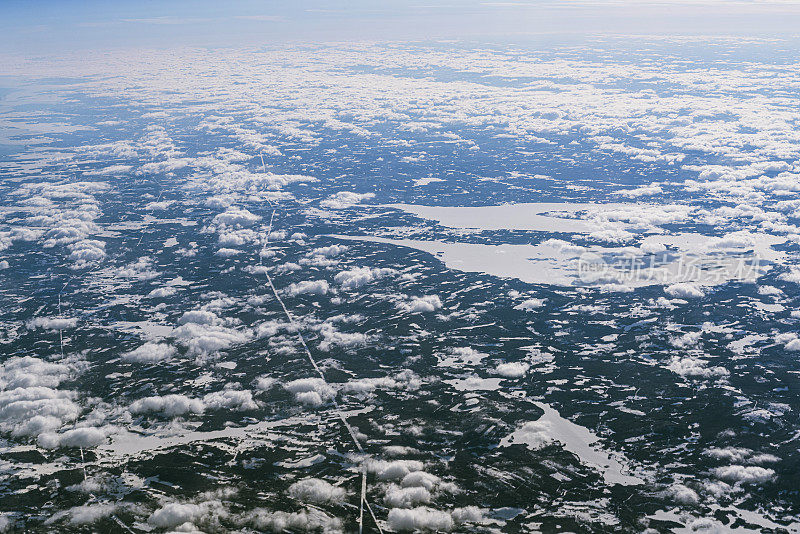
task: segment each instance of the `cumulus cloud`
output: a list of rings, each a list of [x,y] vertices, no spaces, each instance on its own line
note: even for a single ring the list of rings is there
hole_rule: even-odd
[[[410,473],[423,470],[424,466],[422,462],[415,460],[393,460],[389,461],[370,458],[366,460],[364,465],[368,472],[374,473],[379,480],[401,480]]]
[[[245,227],[253,225],[262,218],[243,208],[231,207],[224,212],[217,215],[213,218],[213,222],[217,225],[224,227]]]
[[[247,410],[257,409],[259,405],[252,399],[252,392],[248,390],[228,389],[222,391],[209,393],[203,397],[203,402],[208,409],[224,409]]]
[[[252,331],[245,329],[237,329],[225,326],[225,322],[214,313],[207,310],[193,310],[183,314],[178,322],[180,326],[172,330],[172,336],[185,345],[191,354],[206,354],[224,350],[233,346],[247,342],[252,336]]]
[[[550,445],[554,441],[552,437],[553,431],[549,422],[545,421],[532,421],[525,423],[514,432],[509,438],[510,444],[515,444],[519,443],[524,444],[532,449],[540,449]]]
[[[108,427],[101,428],[95,427],[82,427],[68,430],[61,433],[45,432],[38,435],[37,442],[42,448],[53,449],[61,447],[79,447],[88,448],[97,446],[104,443],[108,435],[113,429]]]
[[[704,296],[705,294],[701,287],[696,284],[688,282],[682,282],[667,286],[664,291],[669,295],[673,297],[684,298],[699,298]]]
[[[64,330],[69,328],[73,328],[77,325],[78,319],[76,318],[52,317],[37,317],[27,322],[28,328],[33,329],[40,328],[53,331],[58,330]]]
[[[696,357],[675,355],[671,359],[666,368],[680,375],[686,377],[715,378],[728,376],[729,372],[724,367],[716,366],[709,366],[708,362]]]
[[[319,331],[323,338],[319,345],[319,349],[323,351],[329,351],[335,346],[346,348],[365,345],[368,340],[368,336],[360,332],[342,332],[338,330],[330,323],[324,323],[320,326]]]
[[[762,484],[770,481],[775,478],[775,470],[757,466],[729,465],[712,469],[712,474],[716,477],[726,482],[732,483],[755,484]]]
[[[347,382],[342,386],[342,390],[347,393],[354,393],[361,394],[370,393],[378,389],[394,389],[415,390],[419,388],[422,382],[418,376],[411,370],[405,370],[395,375],[377,378],[364,378],[351,380]]]
[[[146,297],[151,298],[165,298],[173,295],[177,293],[177,289],[173,287],[162,287],[151,290]]]
[[[320,510],[312,508],[296,512],[271,511],[258,508],[249,514],[248,523],[259,529],[264,529],[274,532],[297,531],[320,532],[324,534],[337,534],[343,531],[342,520],[328,515]]]
[[[241,253],[241,251],[237,249],[227,248],[219,248],[215,253],[215,255],[225,258],[229,258],[237,255]]]
[[[311,251],[311,255],[317,255],[327,257],[334,257],[339,255],[348,250],[350,248],[344,245],[334,244],[329,246],[316,248]]]
[[[668,498],[679,504],[686,505],[694,505],[699,503],[699,497],[696,491],[682,484],[674,484],[673,486],[669,487],[665,493]]]
[[[163,343],[148,342],[133,350],[124,353],[119,357],[124,361],[139,363],[152,363],[168,359],[175,355],[178,351],[173,346]]]
[[[500,364],[495,368],[495,373],[506,378],[518,378],[524,376],[527,372],[530,366],[522,362],[509,362]]]
[[[38,436],[44,433],[54,433],[66,423],[76,420],[81,413],[81,409],[76,402],[78,395],[75,391],[56,389],[60,383],[81,369],[80,363],[53,363],[30,357],[11,357],[0,368],[0,385],[4,386],[0,392],[0,432],[17,436]]]
[[[326,481],[315,478],[309,478],[293,483],[288,490],[289,495],[296,499],[306,503],[319,504],[331,504],[342,503],[346,496],[346,491],[342,488],[331,484]]]
[[[421,530],[440,531],[448,531],[452,530],[454,526],[454,522],[450,513],[426,507],[419,507],[410,509],[398,508],[390,509],[388,516],[388,525],[392,530],[401,531],[417,531]]]
[[[201,414],[208,410],[250,410],[259,408],[257,404],[253,399],[251,391],[229,389],[206,394],[202,399],[190,397],[180,394],[170,394],[163,396],[152,396],[137,400],[129,406],[129,411],[134,414],[153,413],[159,413],[168,417],[190,414]]]
[[[191,503],[169,503],[155,511],[149,516],[148,521],[151,525],[162,528],[172,527],[196,520],[206,513],[206,508],[200,505]]]
[[[85,239],[68,245],[69,254],[68,258],[73,262],[73,267],[79,269],[101,260],[105,257],[105,242],[97,240],[91,240]]]
[[[519,304],[513,307],[517,310],[528,311],[532,311],[541,308],[545,305],[546,300],[533,298],[526,300]]]
[[[396,485],[390,485],[386,490],[384,498],[384,503],[388,506],[394,508],[410,508],[417,505],[430,503],[432,498],[429,490],[424,487],[420,486],[401,487]]]
[[[343,271],[335,275],[334,281],[346,290],[358,288],[363,286],[373,281],[396,273],[395,269],[384,268],[357,267],[346,271]]]
[[[284,388],[291,393],[293,393],[296,401],[309,406],[318,407],[334,398],[336,390],[320,378],[303,378],[284,383]]]
[[[199,414],[204,412],[205,406],[201,400],[177,394],[172,394],[164,396],[154,396],[140,399],[132,403],[129,407],[129,411],[134,414],[149,413],[161,413],[167,416],[174,416],[183,415],[189,413]]]
[[[442,307],[442,303],[439,297],[434,295],[428,295],[421,297],[414,297],[408,301],[400,303],[398,307],[403,311],[409,313],[423,313],[432,312]]]
[[[350,207],[359,203],[363,200],[374,198],[375,194],[371,193],[360,194],[353,192],[339,192],[320,202],[320,206],[329,209],[342,209]]]
[[[117,503],[94,503],[70,508],[62,512],[55,513],[52,517],[45,521],[45,524],[51,524],[59,521],[65,518],[69,518],[69,522],[74,525],[87,525],[109,516],[116,512],[119,507]]]
[[[310,280],[291,284],[286,290],[287,293],[292,296],[303,294],[324,295],[328,293],[329,289],[329,283],[325,280]]]

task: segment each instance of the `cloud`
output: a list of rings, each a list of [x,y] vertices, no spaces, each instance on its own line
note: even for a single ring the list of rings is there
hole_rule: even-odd
[[[224,409],[247,410],[253,410],[258,408],[258,404],[253,400],[251,391],[247,390],[241,390],[227,389],[222,391],[210,393],[203,397],[203,403],[210,409]]]
[[[94,503],[73,507],[61,512],[58,512],[44,522],[47,524],[51,524],[59,521],[65,517],[69,517],[69,523],[76,525],[83,525],[90,524],[107,517],[115,513],[120,506],[115,503]]]
[[[334,257],[339,255],[349,250],[349,247],[342,245],[334,244],[329,246],[316,248],[311,251],[311,255],[318,255],[326,257]]]
[[[500,363],[495,369],[495,373],[506,378],[518,378],[524,376],[527,372],[530,366],[527,364],[519,362]]]
[[[363,200],[374,198],[375,194],[371,193],[360,194],[353,192],[339,192],[320,202],[320,207],[331,209],[344,209],[350,207],[359,203]]]
[[[53,449],[61,447],[79,447],[88,448],[97,446],[104,443],[109,433],[113,430],[108,427],[101,428],[95,427],[84,427],[68,430],[62,433],[46,432],[39,434],[36,442],[42,447],[48,449]]]
[[[73,267],[79,269],[87,266],[94,262],[102,260],[105,256],[105,243],[97,240],[82,240],[68,245],[69,254],[68,258],[73,262]]]
[[[366,460],[364,465],[368,472],[374,473],[379,480],[400,480],[410,473],[423,470],[424,466],[422,462],[415,460],[393,460],[389,461],[370,458]]]
[[[392,389],[415,390],[419,388],[422,382],[418,376],[411,370],[404,370],[392,377],[368,378],[355,379],[347,382],[342,386],[342,391],[349,393],[363,394],[370,393],[378,389]]]
[[[678,504],[687,505],[695,505],[699,503],[699,496],[693,489],[681,484],[673,484],[664,494]]]
[[[396,270],[388,268],[357,267],[352,269],[338,273],[334,277],[334,281],[346,290],[358,288],[378,279],[395,274]]]
[[[303,378],[284,383],[284,389],[294,394],[296,402],[314,407],[318,407],[334,398],[337,391],[320,378]]]
[[[0,391],[0,431],[17,436],[37,436],[43,433],[55,431],[68,421],[74,421],[81,414],[81,409],[75,402],[77,395],[74,391],[56,389],[36,384],[45,383],[54,386],[68,375],[64,372],[54,371],[41,377],[30,377],[29,373],[36,373],[36,366],[28,365],[28,369],[17,373],[10,380],[22,386]],[[0,380],[9,380],[1,376]]]
[[[723,481],[747,484],[762,484],[770,481],[775,478],[775,471],[771,469],[755,466],[731,465],[712,469],[712,474]]]
[[[344,502],[347,492],[342,488],[331,484],[323,480],[315,478],[310,478],[293,483],[289,488],[288,492],[290,496],[305,503],[320,504],[336,504]]]
[[[329,289],[329,285],[327,281],[323,280],[311,280],[309,281],[303,281],[291,284],[286,290],[287,293],[292,296],[303,294],[324,295],[328,293]]]
[[[184,313],[178,320],[178,324],[182,325],[192,323],[202,325],[212,325],[220,323],[221,321],[219,317],[211,311],[203,310],[193,310]]]
[[[215,253],[215,255],[220,257],[227,258],[233,257],[241,253],[242,251],[236,249],[226,248],[219,248]]]
[[[343,531],[342,520],[332,517],[320,510],[314,508],[297,512],[272,511],[257,509],[249,514],[248,522],[258,529],[264,529],[274,532],[296,531],[319,532],[323,534],[337,534]]]
[[[728,376],[729,372],[723,367],[716,366],[712,367],[708,367],[708,362],[696,357],[675,355],[671,359],[666,368],[684,377],[715,378]]]
[[[199,414],[203,413],[205,409],[205,405],[203,401],[178,394],[170,394],[165,396],[154,396],[140,399],[132,403],[129,407],[129,411],[134,414],[151,413],[160,413],[171,417],[190,413]]]
[[[262,218],[243,208],[231,207],[224,212],[217,215],[213,218],[213,222],[218,225],[224,227],[244,227],[253,225]]]
[[[419,486],[401,487],[394,485],[390,485],[385,492],[384,503],[388,506],[394,508],[410,508],[417,505],[430,503],[432,498],[430,492],[424,487]]]
[[[53,331],[60,330],[64,330],[69,328],[73,328],[77,325],[78,319],[76,318],[52,317],[37,317],[27,322],[27,328],[32,329],[42,328],[44,329]]]
[[[426,507],[419,507],[410,509],[396,508],[390,510],[388,516],[388,524],[390,529],[398,531],[417,531],[421,530],[440,531],[448,531],[452,530],[454,526],[454,522],[450,513],[433,509]]]
[[[699,298],[704,296],[705,292],[696,284],[688,282],[682,282],[680,283],[673,284],[665,288],[664,292],[673,297],[684,298]]]
[[[8,358],[2,365],[0,375],[0,389],[5,390],[43,386],[49,388],[57,387],[63,381],[67,379],[78,369],[74,363],[50,362],[28,356]]]
[[[121,354],[120,358],[124,361],[139,363],[152,363],[169,359],[177,353],[176,349],[168,344],[162,343],[147,342],[143,345],[131,351]]]
[[[525,423],[514,432],[511,437],[511,444],[522,443],[532,449],[541,449],[553,443],[554,439],[552,438],[553,430],[549,422],[545,421],[532,421]]]
[[[400,303],[398,307],[403,311],[410,313],[423,313],[432,312],[442,307],[442,303],[438,296],[431,295],[420,297],[414,297],[410,300],[406,302]]]
[[[155,511],[149,516],[148,521],[151,525],[162,528],[172,527],[196,520],[206,513],[207,509],[201,505],[189,503],[169,503]]]
[[[191,354],[207,354],[217,352],[247,342],[252,336],[252,331],[245,329],[239,330],[225,326],[225,322],[214,313],[207,310],[194,310],[184,313],[177,322],[181,325],[172,331],[172,336],[185,345]]]
[[[147,294],[147,298],[164,298],[172,296],[176,294],[178,290],[173,287],[160,287],[155,289],[154,289]]]
[[[428,490],[432,490],[440,483],[440,479],[436,476],[420,470],[413,471],[404,476],[401,482],[401,486],[406,488],[413,487],[422,487]]]
[[[331,323],[324,323],[320,326],[319,331],[323,338],[319,345],[319,349],[326,352],[335,347],[339,347],[348,348],[365,345],[369,339],[367,335],[363,333],[357,332],[348,333],[339,331]]]
[[[538,299],[535,298],[526,300],[519,304],[513,307],[517,310],[532,311],[545,306],[546,299]]]

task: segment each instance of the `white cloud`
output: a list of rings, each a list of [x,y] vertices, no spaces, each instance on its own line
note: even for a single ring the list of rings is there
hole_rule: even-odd
[[[709,367],[708,362],[696,357],[675,355],[671,359],[666,368],[684,377],[717,378],[728,376],[729,372],[723,367],[717,366]]]
[[[410,509],[396,508],[390,510],[388,516],[388,525],[392,530],[401,531],[417,531],[421,530],[440,531],[448,531],[452,530],[454,526],[454,522],[450,513],[433,509],[426,507],[418,507]]]
[[[65,517],[69,517],[69,523],[76,525],[83,525],[90,524],[107,517],[116,512],[119,507],[117,503],[94,503],[70,508],[62,512],[58,512],[44,522],[47,524],[51,524],[60,520]]]
[[[44,448],[51,449],[62,447],[79,447],[88,448],[97,446],[105,442],[108,435],[112,429],[108,428],[88,427],[81,427],[68,430],[62,433],[46,432],[39,434],[37,441],[40,446]]]
[[[510,444],[515,444],[519,443],[524,444],[532,449],[540,449],[549,445],[554,441],[552,437],[553,431],[549,422],[545,421],[533,421],[525,423],[512,434]]]
[[[69,328],[73,328],[77,325],[78,319],[76,318],[52,317],[38,317],[31,320],[27,323],[28,328],[32,329],[41,328],[54,331],[57,330],[64,330]]]
[[[315,478],[309,478],[294,483],[289,487],[288,492],[292,497],[305,503],[320,504],[334,504],[343,502],[347,494],[345,489],[331,484],[326,481]]]
[[[257,409],[259,405],[252,399],[252,392],[248,390],[241,390],[227,389],[222,391],[210,393],[203,397],[203,402],[208,409],[224,409],[247,410]]]
[[[151,525],[162,528],[172,527],[196,520],[206,513],[206,509],[201,505],[189,503],[169,503],[155,511],[149,516],[148,521]]]
[[[696,284],[688,282],[682,282],[680,283],[673,284],[665,288],[664,292],[673,297],[684,298],[699,298],[704,296],[705,292]]]
[[[694,490],[682,484],[674,484],[665,492],[667,497],[668,497],[678,504],[687,505],[694,505],[700,502],[699,496]]]
[[[726,482],[730,482],[752,484],[762,484],[770,481],[775,478],[775,471],[771,469],[755,466],[731,465],[712,469],[712,474],[716,477]]]
[[[155,289],[154,289],[148,293],[147,298],[164,298],[175,295],[178,290],[173,287],[160,287]]]
[[[526,300],[519,304],[513,307],[517,310],[530,311],[543,307],[545,305],[546,299],[538,299],[534,298]]]
[[[442,303],[438,296],[434,295],[427,295],[422,297],[413,297],[409,301],[400,303],[398,307],[403,311],[410,313],[423,313],[432,312],[442,307]]]
[[[131,351],[121,354],[120,358],[124,361],[139,363],[152,363],[165,360],[170,358],[176,354],[177,350],[173,347],[167,344],[161,343],[148,342]]]
[[[140,399],[132,403],[129,407],[129,411],[134,414],[149,413],[155,412],[163,414],[167,416],[174,416],[183,415],[189,413],[200,414],[204,412],[205,408],[205,404],[201,400],[177,394],[171,394],[163,396],[154,396]]]
[[[495,373],[506,378],[518,378],[524,376],[527,372],[530,366],[522,362],[509,362],[500,364],[495,368]]]
[[[291,284],[286,290],[287,293],[292,296],[303,294],[324,295],[328,293],[329,289],[329,285],[327,281],[323,280],[311,280],[309,281],[303,281]]]
[[[430,492],[424,487],[419,486],[401,487],[394,485],[390,485],[385,492],[384,503],[388,506],[394,508],[410,508],[417,505],[430,503],[432,498]]]
[[[250,513],[248,522],[258,529],[264,529],[274,532],[296,531],[319,532],[326,534],[337,534],[343,531],[342,520],[332,517],[320,510],[312,508],[296,512],[272,511],[257,509]]]
[[[368,472],[375,473],[379,480],[401,480],[411,472],[422,471],[425,465],[421,462],[416,460],[394,460],[388,461],[370,458],[365,461],[365,466]]]
[[[359,203],[363,200],[374,198],[375,194],[371,193],[360,194],[353,192],[339,192],[320,202],[320,207],[331,209],[342,209],[350,207]]]
[[[335,389],[333,388],[320,378],[304,378],[294,380],[284,384],[284,388],[288,391],[294,394],[296,401],[309,406],[315,407],[320,406],[334,397],[336,393]]]
[[[217,215],[213,218],[213,222],[218,225],[224,227],[245,227],[253,225],[262,218],[243,208],[231,207],[224,212]]]
[[[334,281],[346,290],[358,288],[363,286],[373,281],[396,273],[395,269],[385,268],[356,267],[339,273],[334,276]]]
[[[105,243],[97,240],[89,240],[85,239],[69,245],[68,249],[70,253],[68,258],[74,262],[74,268],[82,268],[94,262],[102,260],[105,256]]]
[[[316,248],[311,251],[311,255],[319,255],[327,257],[334,257],[339,255],[349,250],[349,247],[342,245],[334,244],[329,246]]]

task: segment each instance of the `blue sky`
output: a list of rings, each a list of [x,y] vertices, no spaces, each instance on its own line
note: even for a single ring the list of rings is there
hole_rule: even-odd
[[[4,0],[0,5],[0,24],[4,37],[0,42],[1,52],[47,53],[76,48],[109,48],[135,46],[238,46],[293,40],[334,40],[495,38],[547,33],[751,34],[766,35],[795,33],[800,25],[800,0],[672,0],[650,1],[616,0],[541,0],[537,1],[449,0],[317,1],[235,0],[225,2],[198,0],[115,2],[100,1]]]

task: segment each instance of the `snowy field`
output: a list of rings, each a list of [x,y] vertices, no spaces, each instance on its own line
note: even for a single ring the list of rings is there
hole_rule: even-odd
[[[421,42],[115,50],[3,59],[0,100],[0,532],[356,532],[428,530],[467,532],[800,532],[800,308],[800,42],[771,39],[595,37],[582,44]]]

